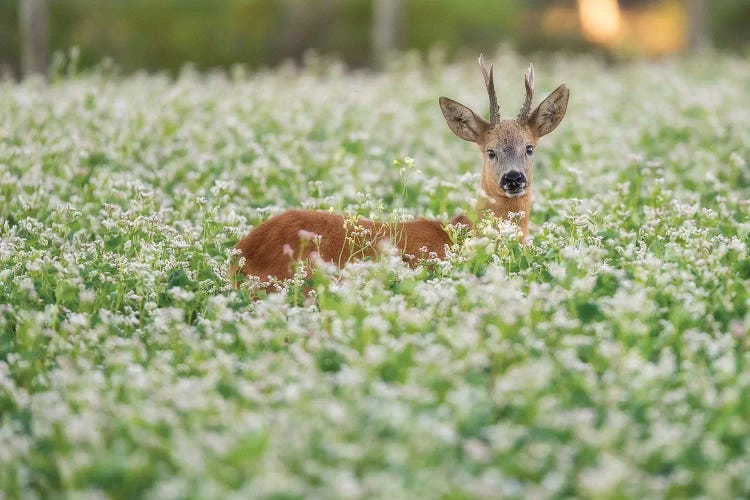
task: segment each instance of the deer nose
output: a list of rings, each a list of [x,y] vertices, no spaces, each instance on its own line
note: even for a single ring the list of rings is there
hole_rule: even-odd
[[[511,193],[520,191],[521,189],[525,188],[526,184],[526,178],[521,172],[517,171],[510,171],[503,175],[500,182],[501,188],[507,192]]]

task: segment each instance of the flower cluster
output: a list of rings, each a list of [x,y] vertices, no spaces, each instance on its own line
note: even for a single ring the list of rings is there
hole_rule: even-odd
[[[749,62],[744,59],[710,53],[693,59],[609,66],[585,57],[538,60],[540,96],[564,80],[573,91],[567,118],[538,148],[530,236],[522,245],[515,224],[485,219],[470,233],[458,227],[447,259],[408,264],[392,251],[338,269],[323,262],[256,301],[249,285],[235,290],[226,277],[236,242],[257,224],[286,209],[303,207],[396,222],[422,216],[444,219],[474,210],[481,162],[475,149],[451,135],[437,106],[437,95],[451,95],[479,112],[487,107],[476,65],[446,66],[403,58],[382,73],[347,72],[338,64],[310,58],[303,66],[251,73],[111,76],[103,72],[68,76],[57,82],[0,83],[0,443],[0,491],[10,498],[66,495],[164,498],[304,496],[330,498],[538,497],[744,497],[750,495],[747,418],[750,402],[750,170]],[[507,111],[521,94],[524,61],[510,52],[499,54],[494,66],[504,68],[497,89]],[[319,244],[318,234],[299,233],[309,246]]]

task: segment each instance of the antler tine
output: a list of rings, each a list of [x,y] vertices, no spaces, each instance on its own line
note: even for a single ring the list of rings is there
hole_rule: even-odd
[[[491,64],[488,71],[483,53],[479,55],[479,64],[483,75],[489,98],[490,116],[490,122],[491,126],[496,125],[500,119],[499,107],[495,91],[493,73],[494,66]]]
[[[518,120],[522,123],[524,123],[528,120],[531,110],[534,88],[534,70],[533,65],[531,62],[525,74],[525,83],[526,95],[524,103],[518,116]]]

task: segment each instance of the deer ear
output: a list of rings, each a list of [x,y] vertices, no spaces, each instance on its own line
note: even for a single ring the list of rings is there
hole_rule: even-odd
[[[446,97],[440,97],[439,101],[441,109],[448,125],[452,132],[461,139],[472,142],[477,142],[484,133],[488,130],[490,126],[488,122],[474,113],[471,109],[453,100]]]
[[[536,138],[541,137],[553,131],[559,124],[562,120],[566,112],[569,98],[569,90],[564,83],[553,92],[533,111],[528,120],[528,125]]]

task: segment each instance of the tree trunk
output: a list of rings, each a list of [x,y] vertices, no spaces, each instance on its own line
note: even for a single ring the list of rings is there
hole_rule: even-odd
[[[373,0],[373,18],[372,39],[373,61],[376,67],[381,68],[385,65],[388,55],[398,47],[398,42],[400,27],[400,0]]]
[[[22,75],[25,77],[35,73],[46,74],[48,66],[48,16],[46,0],[19,0],[19,16],[21,43],[21,59]]]
[[[709,44],[707,15],[706,0],[689,0],[687,8],[688,10],[688,50],[692,52],[705,47]]]

